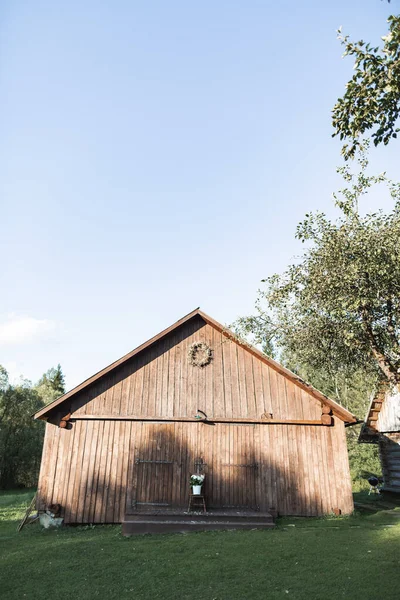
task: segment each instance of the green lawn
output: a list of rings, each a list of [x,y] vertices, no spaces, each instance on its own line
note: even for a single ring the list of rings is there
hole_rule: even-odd
[[[346,598],[352,600],[398,600],[400,587],[400,507],[392,514],[386,512],[387,508],[376,505],[376,512],[371,511],[348,518],[312,519],[281,519],[275,529],[263,531],[215,532],[122,538],[119,526],[72,527],[54,531],[43,531],[38,524],[28,525],[17,535],[16,526],[33,493],[24,491],[0,494],[0,595],[1,599],[108,599],[131,598],[137,600],[175,599],[216,600],[259,600],[285,598],[316,600]],[[358,500],[376,501],[363,495]]]

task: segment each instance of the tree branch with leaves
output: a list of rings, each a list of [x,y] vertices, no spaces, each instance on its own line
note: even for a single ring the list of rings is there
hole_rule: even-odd
[[[396,386],[400,381],[400,186],[387,178],[385,174],[374,176],[367,174],[368,161],[364,149],[358,156],[359,171],[352,174],[348,166],[339,169],[347,185],[334,196],[336,205],[342,212],[337,220],[331,222],[324,213],[309,213],[298,226],[296,236],[306,247],[304,253],[283,273],[263,280],[264,286],[258,293],[255,315],[237,320],[236,328],[239,333],[252,336],[255,342],[271,348],[280,356],[293,358],[316,371],[324,371],[331,374],[351,374],[358,370],[386,379]],[[375,185],[385,186],[393,199],[393,210],[388,213],[380,211],[362,216],[359,211],[359,205],[365,195]]]
[[[339,98],[332,111],[332,123],[335,130],[334,135],[347,142],[343,147],[342,152],[346,160],[353,157],[360,146],[362,138],[371,130],[371,137],[375,146],[382,143],[386,145],[397,136],[400,130],[397,126],[400,115],[400,15],[392,15],[388,17],[389,31],[387,35],[382,37],[384,43],[382,48],[374,47],[364,41],[352,42],[348,35],[342,35],[341,28],[338,32],[338,37],[345,49],[344,56],[354,57],[354,75],[346,85],[346,90],[343,96]]]

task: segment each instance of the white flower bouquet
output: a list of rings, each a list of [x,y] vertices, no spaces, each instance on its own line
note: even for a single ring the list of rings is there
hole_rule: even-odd
[[[190,485],[191,487],[198,486],[202,486],[205,476],[200,474],[194,474],[196,475],[191,475],[190,480]]]

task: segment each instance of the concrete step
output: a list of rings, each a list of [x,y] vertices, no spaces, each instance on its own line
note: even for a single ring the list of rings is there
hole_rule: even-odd
[[[236,520],[232,521],[225,521],[199,518],[190,520],[186,519],[180,520],[174,520],[164,517],[164,520],[156,520],[148,518],[147,520],[125,520],[122,524],[122,534],[125,536],[145,534],[164,533],[181,533],[195,531],[204,531],[233,529],[238,530],[261,529],[274,528],[273,521],[264,521],[259,520],[253,521],[249,519],[245,522]]]
[[[202,521],[206,522],[213,521],[235,523],[241,523],[245,524],[249,522],[265,524],[266,523],[273,523],[273,516],[269,513],[252,512],[246,513],[242,512],[208,511],[206,513],[177,511],[162,512],[156,511],[148,511],[144,512],[137,512],[133,514],[126,515],[124,521],[127,522],[134,522],[145,521],[162,522],[166,521],[173,522],[185,522]]]

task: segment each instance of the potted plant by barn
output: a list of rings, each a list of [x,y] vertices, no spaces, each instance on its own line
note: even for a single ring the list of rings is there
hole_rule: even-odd
[[[204,475],[196,474],[191,476],[190,481],[190,485],[192,488],[192,494],[195,495],[201,495],[201,492],[204,479]]]

